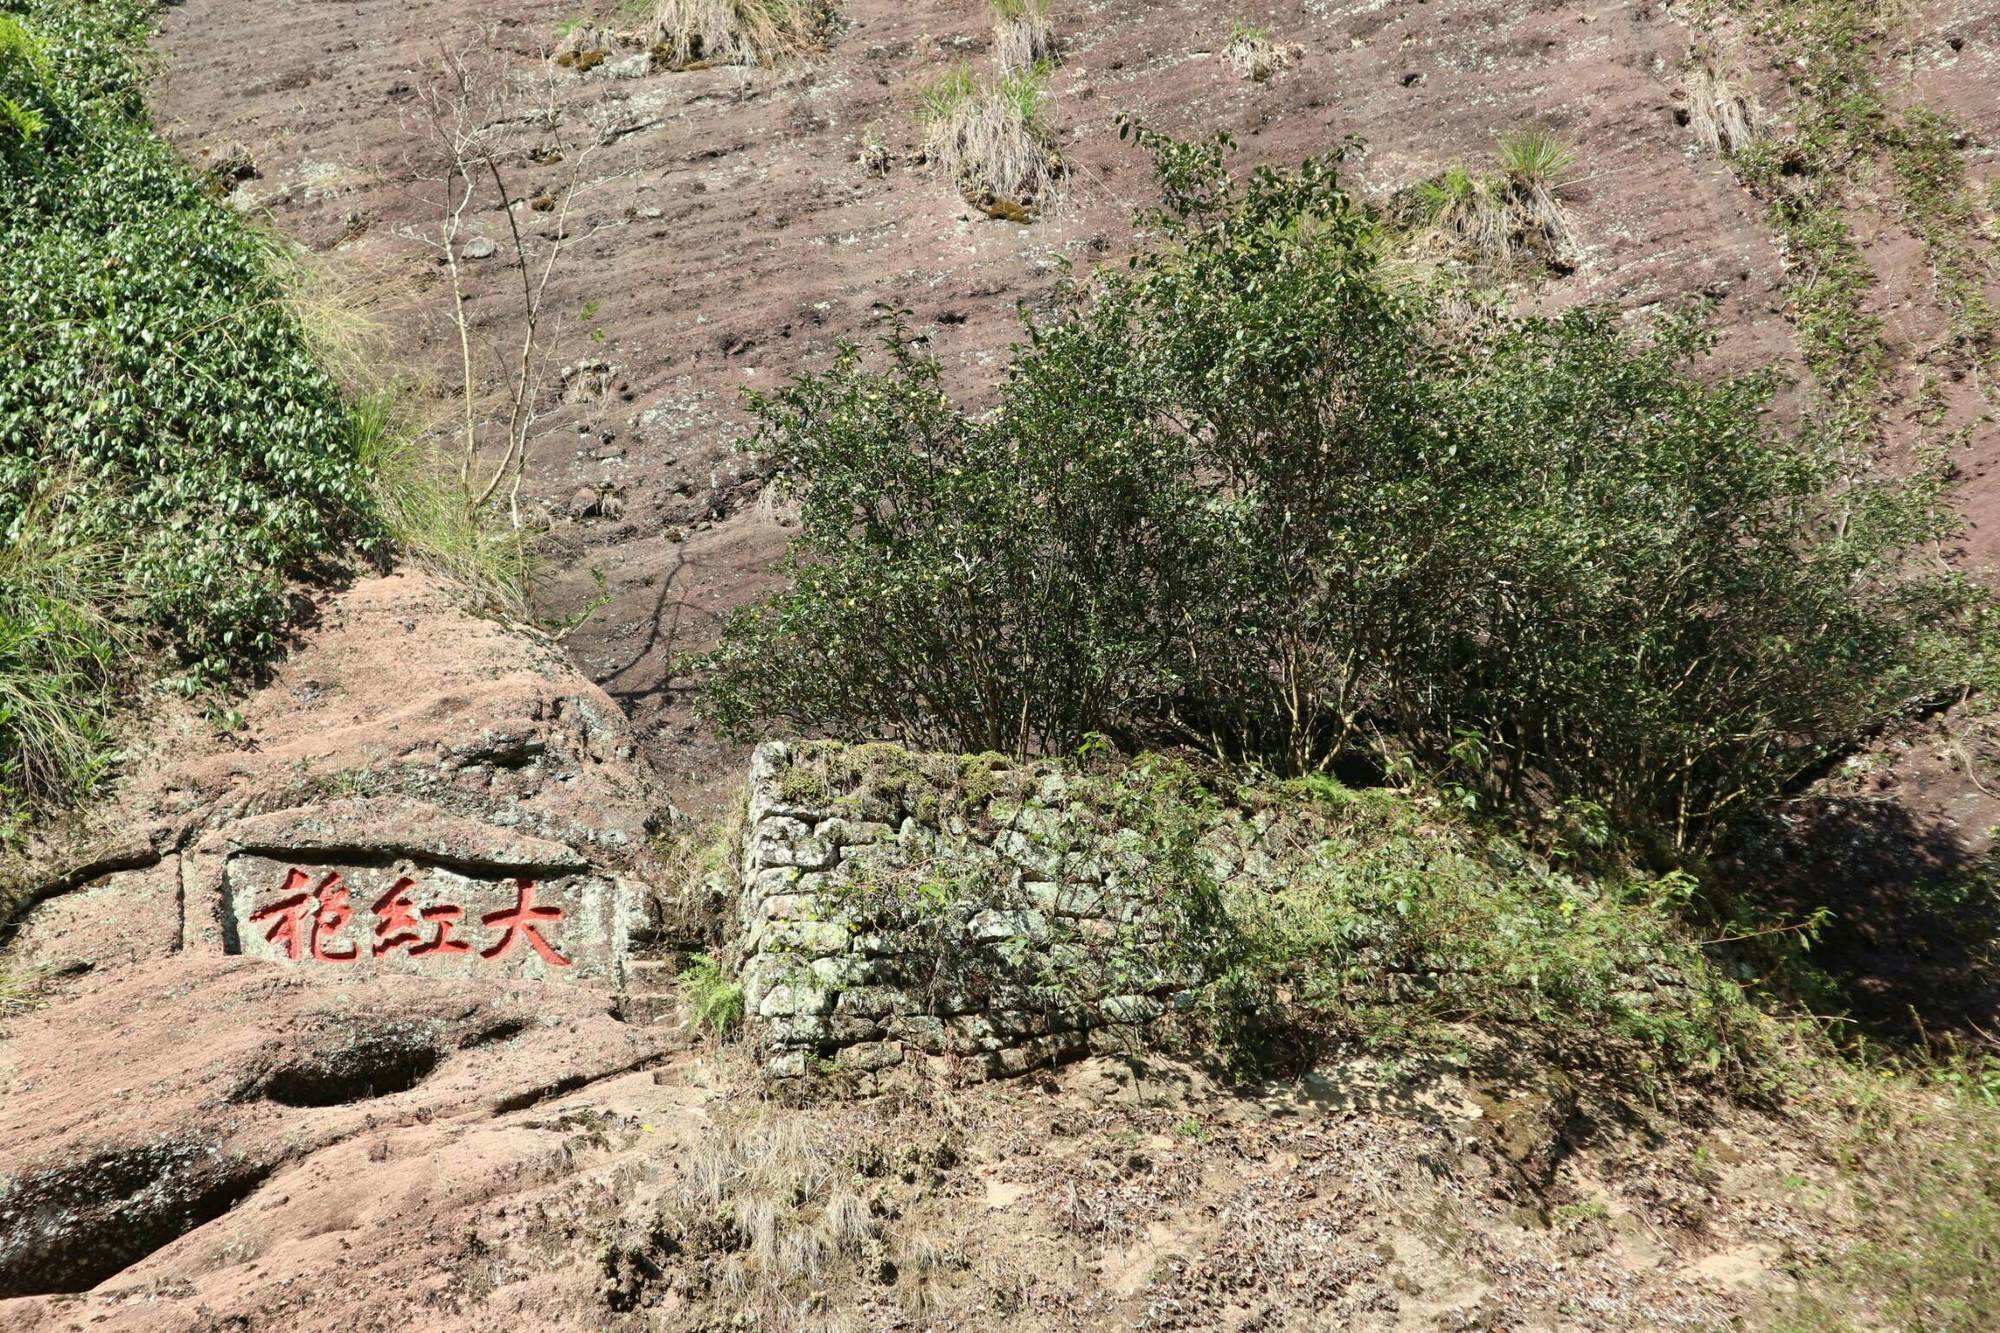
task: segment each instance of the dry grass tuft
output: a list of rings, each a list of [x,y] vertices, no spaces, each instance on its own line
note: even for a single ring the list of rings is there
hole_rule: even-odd
[[[493,510],[468,503],[451,457],[450,427],[429,404],[433,398],[421,381],[387,375],[382,368],[397,363],[388,328],[416,312],[404,274],[393,266],[315,255],[273,235],[267,260],[279,280],[281,298],[317,361],[336,380],[348,401],[351,445],[365,466],[383,527],[404,556],[453,583],[478,609],[511,617],[526,616],[536,564],[536,533],[509,526]]]
[[[67,530],[66,484],[57,478],[30,497],[8,541],[0,544],[0,848],[6,845],[31,807],[52,806],[86,793],[113,761],[111,723],[138,639],[113,617],[124,586],[116,551]]]
[[[995,53],[999,67],[1007,73],[1022,73],[1055,60],[1057,53],[1055,40],[1049,19],[1050,0],[989,0],[995,19]]]
[[[942,1285],[968,1267],[959,1248],[910,1214],[911,1207],[943,1182],[943,1172],[961,1160],[960,1134],[947,1109],[934,1105],[897,1112],[885,1103],[866,1111],[839,1108],[824,1113],[770,1108],[724,1119],[684,1155],[678,1188],[666,1198],[642,1258],[607,1256],[614,1273],[653,1273],[649,1281],[673,1284],[684,1298],[729,1305],[762,1329],[840,1329],[861,1299],[902,1307],[905,1318],[935,1315],[946,1302]],[[630,1292],[636,1305],[653,1293]]]
[[[1300,44],[1285,45],[1275,41],[1269,29],[1239,21],[1232,24],[1229,36],[1222,53],[1239,75],[1254,82],[1266,82],[1296,62],[1304,52]]]
[[[1708,56],[1696,54],[1687,68],[1683,86],[1687,123],[1703,146],[1711,152],[1726,157],[1740,153],[1753,146],[1757,139],[1761,112],[1750,95],[1719,70]]]
[[[1055,199],[1063,168],[1043,113],[1047,94],[1047,65],[1040,65],[1028,70],[1003,76],[995,85],[981,85],[963,65],[933,83],[922,96],[920,110],[926,157],[951,175],[965,198],[994,215],[1025,219],[1046,210]]]
[[[679,70],[717,65],[774,65],[797,59],[823,47],[832,34],[837,12],[832,0],[658,0],[649,29],[655,64]]]
[[[1400,193],[1390,211],[1413,233],[1413,250],[1468,266],[1490,277],[1506,276],[1530,261],[1563,272],[1575,264],[1579,245],[1561,196],[1576,158],[1571,147],[1540,129],[1528,129],[1502,138],[1496,157],[1496,171],[1484,175],[1457,165]]]

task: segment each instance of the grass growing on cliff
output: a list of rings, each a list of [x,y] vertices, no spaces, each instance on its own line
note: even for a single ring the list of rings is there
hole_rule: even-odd
[[[674,68],[718,64],[770,64],[796,58],[822,44],[831,33],[837,10],[829,0],[660,0],[652,14],[651,33],[657,60]]]
[[[1707,151],[1726,157],[1752,149],[1759,136],[1762,114],[1747,90],[1720,68],[1713,54],[1699,53],[1691,58],[1684,76],[1682,91],[1688,124]]]
[[[338,259],[313,255],[279,236],[269,236],[270,263],[285,310],[292,317],[315,362],[333,378],[345,405],[348,445],[364,473],[381,533],[406,557],[452,583],[476,610],[511,616],[525,615],[536,564],[536,533],[507,521],[499,506],[474,504],[457,472],[458,460],[449,456],[456,427],[425,419],[418,405],[428,399],[423,385],[398,370],[383,303],[394,276],[346,267]]]
[[[1576,163],[1574,149],[1546,130],[1530,126],[1502,137],[1496,147],[1493,170],[1480,173],[1458,164],[1400,194],[1390,211],[1409,230],[1418,250],[1469,265],[1489,278],[1506,276],[1528,262],[1562,269],[1575,263],[1578,249],[1576,236],[1561,195]]]
[[[1785,258],[1788,301],[1801,353],[1821,394],[1824,425],[1855,455],[1857,469],[1876,442],[1890,387],[1891,358],[1880,318],[1867,307],[1875,276],[1854,238],[1845,210],[1885,163],[1899,192],[1904,219],[1923,243],[1938,302],[1952,325],[1949,355],[1961,365],[1990,372],[1996,353],[1996,321],[1982,290],[1992,264],[1990,244],[1977,228],[1958,134],[1946,119],[1921,107],[1899,114],[1886,100],[1874,71],[1904,15],[1885,0],[1790,0],[1769,4],[1713,0],[1738,12],[1764,47],[1783,53],[1793,124],[1788,133],[1756,135],[1747,146],[1733,143],[1729,158],[1742,181],[1764,201]]]
[[[1739,177],[1765,201],[1785,259],[1788,299],[1799,350],[1823,398],[1822,421],[1844,449],[1860,452],[1872,445],[1889,367],[1880,319],[1865,308],[1865,297],[1875,281],[1842,210],[1858,172],[1869,158],[1887,116],[1869,63],[1879,16],[1871,0],[1788,0],[1769,6],[1741,6],[1768,45],[1794,54],[1785,64],[1796,100],[1797,128],[1789,138],[1760,140],[1731,158]]]
[[[1300,52],[1299,47],[1279,44],[1268,28],[1237,20],[1231,23],[1222,51],[1224,57],[1239,76],[1256,83],[1266,82],[1295,62]]]
[[[1936,298],[1950,320],[1953,359],[1990,376],[2000,359],[2000,315],[1985,293],[1995,271],[1991,242],[1979,232],[1978,210],[1967,179],[1962,132],[1946,117],[1919,107],[1907,113],[1889,136],[1890,160],[1902,196],[1906,220],[1922,242],[1933,275]],[[2000,387],[1989,378],[1986,385],[1990,396]]]
[[[1056,45],[1050,21],[1051,0],[988,0],[995,22],[995,59],[1002,70],[1011,73],[1028,71],[1056,59]]]
[[[105,609],[118,586],[117,571],[100,547],[56,541],[49,508],[62,500],[44,495],[24,513],[17,535],[0,549],[0,791],[32,800],[87,787],[111,758],[112,685],[123,675],[129,637]],[[21,830],[28,810],[0,802],[0,846]]]
[[[995,81],[982,84],[965,66],[956,67],[931,84],[920,97],[919,114],[926,156],[952,178],[966,199],[1032,214],[1051,204],[1063,170],[1045,114],[1048,83],[1047,67],[1038,65],[1004,74]]]

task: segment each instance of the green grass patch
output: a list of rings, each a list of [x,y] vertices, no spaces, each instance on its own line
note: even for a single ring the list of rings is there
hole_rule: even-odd
[[[739,1027],[744,1016],[744,995],[742,987],[728,970],[711,955],[702,954],[694,957],[678,977],[683,998],[694,1025],[699,1029],[725,1038]]]
[[[1844,445],[1859,451],[1872,444],[1890,363],[1879,319],[1864,308],[1874,278],[1853,237],[1842,208],[1855,184],[1868,170],[1887,123],[1887,112],[1871,65],[1888,16],[1874,0],[1788,0],[1774,5],[1730,2],[1765,46],[1788,54],[1784,66],[1794,105],[1796,128],[1789,136],[1764,138],[1730,157],[1740,179],[1765,202],[1786,263],[1788,301],[1800,352],[1821,393],[1825,425]]]
[[[395,546],[473,590],[483,606],[512,613],[523,608],[531,565],[528,539],[467,503],[452,466],[432,455],[406,389],[381,379],[386,343],[356,285],[287,241],[244,220],[154,132],[144,106],[152,3],[122,0],[79,6],[52,0],[0,0],[0,541],[0,837],[18,835],[35,816],[84,795],[113,758],[117,704],[155,682],[189,695],[245,678],[283,650],[303,605],[301,588]]]
[[[28,797],[89,790],[112,756],[112,686],[123,676],[130,637],[105,609],[119,582],[118,571],[104,548],[56,539],[53,512],[62,500],[45,496],[25,511],[12,539],[0,551],[0,792]],[[0,800],[0,845],[24,831],[29,808]]]
[[[1824,1083],[1814,1091],[1836,1168],[1851,1190],[1862,1240],[1803,1269],[1796,1295],[1769,1312],[1768,1326],[1784,1333],[1812,1333],[1881,1328],[1937,1330],[1941,1333],[1982,1333],[2000,1324],[2000,1069],[1990,1058],[1972,1064],[1956,1057],[1911,1072],[1821,1063],[1814,1073]]]
[[[1903,201],[1906,221],[1923,243],[1928,264],[1934,275],[1937,299],[1949,318],[1954,355],[1961,364],[1990,371],[1999,352],[2000,318],[1985,292],[1993,271],[1989,245],[1979,231],[1979,212],[1968,185],[1959,129],[1947,118],[1920,107],[1907,113],[1889,137],[1890,159]]]
[[[1527,268],[1562,270],[1574,264],[1579,246],[1560,195],[1576,164],[1574,148],[1552,133],[1532,125],[1502,136],[1497,142],[1491,169],[1479,171],[1457,163],[1401,192],[1389,204],[1388,219],[1407,249],[1464,267],[1468,277],[1489,283],[1503,281]]]

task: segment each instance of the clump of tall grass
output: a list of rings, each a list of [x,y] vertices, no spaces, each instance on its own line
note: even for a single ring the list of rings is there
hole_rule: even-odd
[[[1726,157],[1745,151],[1756,143],[1761,112],[1750,95],[1705,55],[1692,58],[1684,76],[1683,89],[1687,122],[1699,142],[1709,151]]]
[[[1056,45],[1050,21],[1050,0],[988,0],[995,19],[995,55],[1000,69],[1009,72],[1023,72],[1053,61],[1056,56]]]
[[[964,65],[954,68],[929,86],[920,97],[919,111],[926,157],[950,175],[968,201],[1013,205],[1030,214],[1044,210],[1053,201],[1064,169],[1045,115],[1049,67],[1040,64],[982,85]]]
[[[656,62],[675,69],[709,65],[770,65],[797,58],[822,45],[831,34],[837,11],[831,0],[658,0],[651,19],[650,32]]]
[[[535,567],[534,532],[511,524],[496,510],[471,504],[451,458],[404,416],[401,391],[385,387],[356,399],[351,416],[353,447],[367,471],[380,522],[394,545],[417,563],[455,584],[482,609],[515,616],[526,610]]]
[[[115,705],[114,688],[131,649],[130,636],[106,613],[120,586],[116,553],[88,541],[64,540],[58,535],[61,501],[46,492],[28,505],[0,547],[0,799],[0,842],[28,812],[86,793],[113,757],[110,721]]]
[[[890,1170],[934,1169],[960,1159],[958,1133],[935,1110],[917,1117],[852,1110],[836,1118],[756,1111],[723,1117],[679,1156],[679,1180],[663,1199],[657,1222],[639,1244],[606,1256],[609,1270],[630,1272],[640,1287],[657,1278],[666,1259],[700,1296],[725,1301],[759,1328],[796,1330],[848,1328],[842,1310],[863,1294],[899,1324],[931,1323],[911,1316],[936,1312],[934,1286],[965,1264],[954,1241],[896,1207],[921,1195],[896,1181]]]
[[[269,262],[284,304],[316,361],[339,385],[346,404],[350,448],[365,472],[377,519],[392,544],[415,562],[453,583],[480,609],[515,615],[525,612],[533,568],[533,534],[512,525],[493,505],[476,505],[460,480],[458,465],[431,422],[419,419],[411,407],[421,396],[416,387],[382,372],[394,360],[383,305],[390,275],[330,262],[273,235]]]
[[[1223,49],[1223,56],[1241,77],[1260,83],[1267,81],[1294,63],[1302,52],[1303,47],[1278,43],[1268,28],[1235,20]]]
[[[1536,127],[1502,137],[1497,150],[1494,171],[1481,173],[1457,164],[1403,192],[1391,210],[1413,231],[1417,250],[1449,257],[1489,272],[1507,272],[1530,260],[1560,269],[1574,265],[1578,248],[1574,229],[1561,196],[1576,161],[1574,150],[1558,137]]]

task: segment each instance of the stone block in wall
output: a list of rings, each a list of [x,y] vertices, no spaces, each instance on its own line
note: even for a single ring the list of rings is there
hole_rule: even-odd
[[[899,1042],[867,1041],[848,1046],[841,1050],[836,1061],[836,1067],[867,1073],[879,1071],[904,1062],[905,1052]]]
[[[797,817],[770,815],[754,827],[751,834],[750,853],[752,865],[764,869],[796,868],[802,870],[824,870],[832,866],[837,858],[835,846],[817,836],[812,826]]]
[[[835,848],[871,847],[894,840],[897,831],[886,823],[833,816],[822,821],[815,829],[815,835]]]

